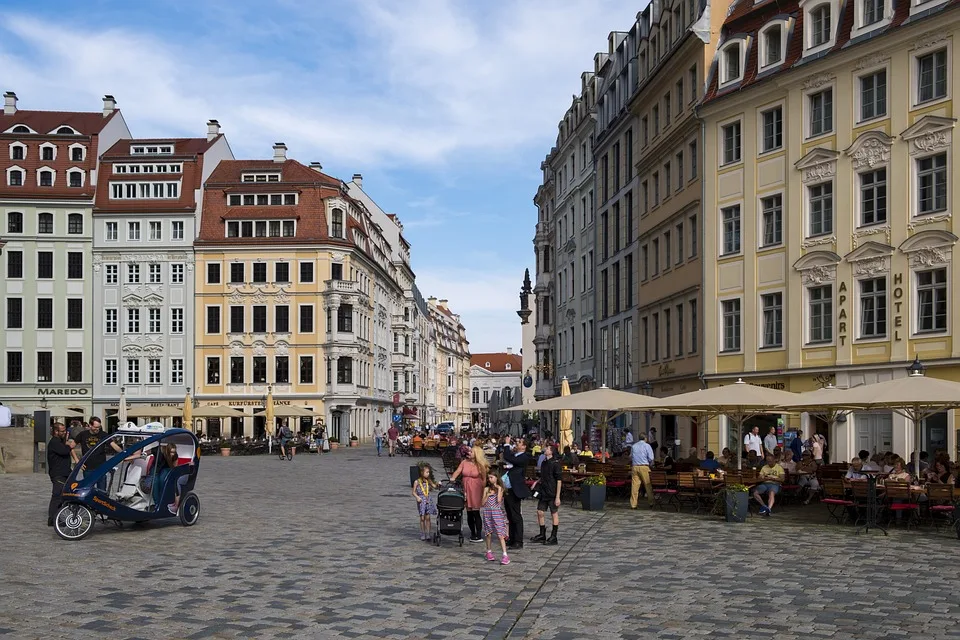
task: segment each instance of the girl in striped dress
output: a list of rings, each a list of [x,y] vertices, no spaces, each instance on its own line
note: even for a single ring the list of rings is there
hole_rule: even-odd
[[[506,539],[508,535],[508,521],[504,509],[503,503],[505,488],[500,477],[496,473],[488,472],[486,478],[486,482],[483,493],[482,500],[481,516],[486,546],[486,559],[490,561],[496,560],[491,545],[493,536],[498,536],[502,552],[501,565],[507,565],[510,561],[506,549]]]

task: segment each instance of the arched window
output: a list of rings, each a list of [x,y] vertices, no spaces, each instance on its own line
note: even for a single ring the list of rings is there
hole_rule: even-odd
[[[68,234],[83,234],[83,218],[82,214],[77,213],[73,213],[68,215]]]
[[[68,171],[68,183],[69,187],[78,188],[83,186],[83,179],[84,175],[82,171],[77,170]]]
[[[23,125],[18,125],[12,129],[12,133],[29,133],[31,132],[29,128]]]
[[[344,238],[344,221],[343,212],[341,209],[336,208],[332,210],[332,215],[331,236],[338,238]]]
[[[38,234],[53,234],[53,213],[40,213],[38,216]]]
[[[721,84],[725,84],[735,82],[742,78],[743,70],[743,41],[737,40],[724,46],[721,53],[720,64],[720,80]]]
[[[475,387],[472,390],[472,403],[475,404],[479,404],[480,400],[480,392],[479,388]]]
[[[77,133],[73,129],[67,126],[64,126],[57,129],[56,133],[66,135],[74,135]]]
[[[19,212],[10,212],[8,215],[8,233],[23,233],[23,214]]]

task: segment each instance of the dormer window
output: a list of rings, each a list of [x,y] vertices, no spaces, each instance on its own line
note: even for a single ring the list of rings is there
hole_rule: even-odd
[[[873,24],[883,19],[884,13],[884,8],[885,0],[863,0],[862,9],[862,25],[864,26]]]
[[[724,85],[740,81],[742,79],[744,66],[744,58],[746,51],[746,41],[739,39],[725,45],[721,50],[720,63],[720,84]]]
[[[62,135],[77,135],[77,132],[69,126],[64,126],[57,129],[55,133]]]
[[[8,186],[23,186],[25,174],[24,170],[23,170],[18,167],[12,167],[7,170],[7,182]]]
[[[334,208],[332,213],[331,236],[338,238],[344,238],[344,218],[342,209]]]
[[[27,127],[23,125],[16,125],[11,131],[12,133],[21,134],[28,134],[32,131]]]
[[[42,187],[52,187],[54,183],[55,176],[55,172],[49,169],[41,169],[38,173],[38,185]]]
[[[56,149],[55,145],[46,143],[40,146],[41,160],[46,161],[54,161],[56,158]]]
[[[85,148],[81,145],[72,145],[70,148],[70,157],[71,161],[76,162],[83,162],[85,154]]]
[[[813,9],[810,13],[811,19],[810,47],[813,48],[827,44],[830,40],[831,32],[831,8],[829,4],[822,4]]]
[[[780,25],[774,25],[765,31],[763,37],[764,50],[763,61],[763,66],[769,66],[781,62],[783,56],[782,43],[782,36],[783,30]]]
[[[83,186],[84,176],[84,172],[81,170],[68,170],[68,186],[74,188],[78,188]]]
[[[168,155],[173,153],[173,145],[133,145],[131,148],[131,155]]]

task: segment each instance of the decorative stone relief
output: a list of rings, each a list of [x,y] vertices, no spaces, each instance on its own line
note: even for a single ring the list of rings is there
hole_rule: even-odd
[[[275,295],[274,298],[275,302],[283,304],[289,302],[289,297],[284,289],[280,289]]]
[[[231,351],[231,356],[244,356],[244,346],[240,341],[236,341],[231,343],[230,347]]]
[[[873,130],[860,135],[845,152],[848,156],[852,157],[855,169],[870,168],[888,163],[890,156],[890,152],[894,139],[879,131]]]
[[[236,289],[229,297],[229,302],[233,304],[243,304],[243,295]]]
[[[920,217],[912,219],[908,224],[908,230],[913,231],[918,227],[951,220],[952,216],[948,213]]]
[[[834,75],[827,73],[820,73],[807,77],[803,83],[803,89],[806,90],[818,88],[834,80]]]
[[[857,248],[859,245],[859,240],[862,238],[882,233],[888,245],[890,243],[892,231],[890,225],[882,225],[859,229],[853,232],[852,236],[853,240],[853,248]]]
[[[929,152],[944,148],[950,145],[950,132],[946,131],[937,131],[922,136],[913,140],[913,146],[916,151],[923,152]]]
[[[795,163],[795,168],[802,172],[802,181],[806,183],[819,182],[831,178],[836,175],[837,167],[838,152],[832,150],[820,148],[815,148],[806,154],[800,160]]]
[[[857,276],[873,276],[889,272],[889,262],[887,257],[877,257],[853,262],[854,268],[854,274]]]
[[[822,236],[824,237],[811,238],[803,241],[801,246],[804,248],[808,248],[816,246],[832,244],[836,244],[836,236]]]
[[[819,285],[825,282],[832,282],[836,280],[836,266],[818,265],[801,271],[802,281],[804,285]]]
[[[928,115],[923,117],[909,127],[901,134],[901,138],[909,144],[909,151],[911,155],[919,155],[933,152],[950,147],[952,143],[952,133],[956,120],[940,116]]]
[[[803,182],[818,182],[828,178],[833,177],[836,173],[836,166],[835,162],[817,164],[805,169],[803,173]]]
[[[869,55],[859,59],[855,66],[855,70],[860,70],[871,67],[877,66],[889,60],[889,56],[879,53],[874,53],[876,54]]]
[[[253,295],[253,301],[256,303],[261,304],[266,301],[266,296],[262,288],[256,291]]]
[[[278,341],[275,345],[275,354],[278,355],[283,356],[287,355],[289,351],[289,347],[287,343],[283,341]]]
[[[266,351],[266,344],[261,341],[256,341],[253,345],[253,352],[255,356],[261,356],[265,355]]]
[[[931,31],[922,34],[914,40],[914,50],[919,50],[931,47],[945,40],[949,37],[949,32],[943,31]]]
[[[910,254],[910,266],[923,268],[935,266],[940,266],[950,262],[951,256],[949,255],[951,251],[947,249],[939,247],[928,247],[916,251]]]

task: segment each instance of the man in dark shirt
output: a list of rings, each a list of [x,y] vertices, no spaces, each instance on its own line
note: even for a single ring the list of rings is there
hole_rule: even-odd
[[[75,439],[81,450],[79,457],[74,449],[73,454],[74,462],[79,462],[80,457],[86,455],[89,450],[98,446],[101,442],[109,437],[102,429],[102,423],[98,417],[90,417],[89,428],[75,435]],[[101,447],[94,455],[85,462],[86,471],[92,471],[107,461],[107,447]],[[106,490],[106,478],[102,478],[96,485],[102,490]],[[110,442],[110,446],[117,454],[123,450],[114,442]]]
[[[526,443],[522,438],[512,444],[508,438],[502,453],[502,458],[505,463],[512,465],[507,472],[510,483],[510,487],[505,493],[504,499],[509,526],[509,534],[510,542],[507,548],[518,549],[523,549],[523,522],[520,502],[530,496],[530,491],[525,482],[525,467],[531,463],[531,458],[526,452]]]
[[[61,423],[54,423],[52,437],[46,447],[48,473],[52,483],[52,493],[48,509],[48,526],[54,526],[54,520],[62,505],[62,500],[61,496],[64,485],[71,472],[71,456],[72,450],[76,443],[71,439],[67,439],[67,431],[65,425]]]
[[[539,534],[531,538],[531,542],[540,542],[547,545],[558,545],[557,535],[559,523],[558,509],[560,505],[561,473],[561,464],[554,454],[554,448],[551,444],[544,447],[543,454],[545,458],[540,467],[540,479],[537,487],[540,493],[537,508],[537,517],[540,530]],[[545,513],[549,509],[552,515],[552,532],[549,538],[546,537]]]

